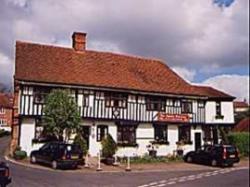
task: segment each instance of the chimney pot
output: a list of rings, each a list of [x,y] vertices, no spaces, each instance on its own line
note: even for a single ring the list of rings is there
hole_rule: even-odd
[[[84,51],[86,48],[86,35],[88,34],[79,32],[74,32],[72,36],[72,47],[77,51]]]

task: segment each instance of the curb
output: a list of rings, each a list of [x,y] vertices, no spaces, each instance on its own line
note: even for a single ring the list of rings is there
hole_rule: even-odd
[[[81,170],[83,169],[75,170],[54,170],[50,168],[44,167],[37,165],[33,165],[20,162],[17,161],[5,155],[4,158],[5,160],[17,165],[23,166],[24,167],[36,169],[46,171],[54,172],[58,172],[77,173],[91,174],[106,173],[141,173],[160,172],[164,172],[170,171],[168,172],[185,171],[193,171],[210,170],[214,170],[218,169],[217,167],[213,168],[209,168],[193,169],[184,169],[186,168],[180,169],[165,169],[147,170],[133,170],[133,167],[131,171],[129,171],[129,172],[124,169],[125,170],[115,171],[98,171],[92,170],[94,171],[88,170]],[[234,167],[236,168],[240,168],[243,166],[238,165]]]
[[[130,171],[129,172],[124,169],[125,170],[115,171],[106,171],[104,170],[100,171],[96,171],[84,170],[84,172],[81,168],[79,172],[79,170],[54,170],[50,168],[44,167],[37,165],[26,164],[21,162],[19,162],[7,156],[4,156],[4,158],[5,160],[17,165],[23,166],[29,168],[30,168],[47,171],[54,172],[59,172],[76,173],[94,174],[101,173],[142,173],[159,172],[164,172],[170,171],[168,172],[179,171],[191,171],[208,170],[214,170],[217,168],[205,168],[193,170],[187,169],[177,169],[179,170],[173,169],[165,169],[147,170],[133,170],[133,169]]]

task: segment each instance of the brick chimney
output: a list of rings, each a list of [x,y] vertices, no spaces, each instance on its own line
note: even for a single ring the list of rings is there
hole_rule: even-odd
[[[74,32],[72,36],[72,47],[77,51],[84,51],[86,48],[86,35],[88,34],[79,32]]]

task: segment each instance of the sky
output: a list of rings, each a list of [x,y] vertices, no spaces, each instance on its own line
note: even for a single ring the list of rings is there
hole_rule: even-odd
[[[249,99],[249,0],[143,0],[60,0],[0,0],[0,82],[11,87],[14,70],[15,48],[15,41],[20,40],[62,46],[71,47],[71,36],[74,31],[87,32],[87,49],[105,51],[161,59],[182,77],[190,83],[209,85],[226,92],[237,97],[237,100]]]

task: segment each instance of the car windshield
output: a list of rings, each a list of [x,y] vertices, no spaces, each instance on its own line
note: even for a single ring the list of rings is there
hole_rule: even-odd
[[[77,153],[80,151],[80,147],[77,145],[71,144],[67,144],[66,147],[66,149],[68,152]]]
[[[230,153],[235,153],[236,152],[236,148],[232,146],[228,147],[226,147],[227,152]]]

